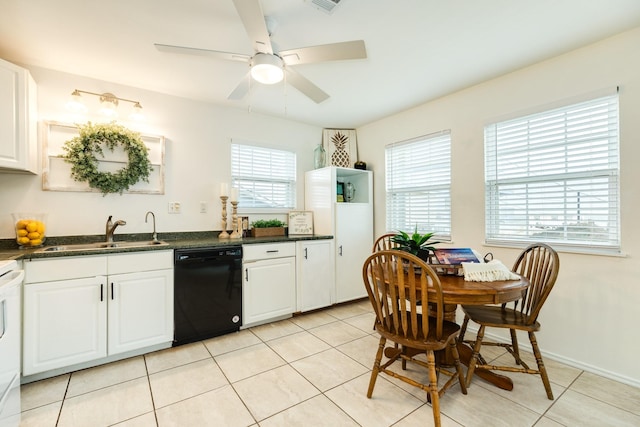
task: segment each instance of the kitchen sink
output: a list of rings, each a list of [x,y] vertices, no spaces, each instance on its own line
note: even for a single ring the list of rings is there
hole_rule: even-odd
[[[37,252],[53,252],[76,251],[103,250],[107,249],[138,248],[153,246],[167,246],[168,243],[161,241],[152,241],[123,241],[106,243],[108,242],[100,242],[80,244],[70,244],[64,245],[48,246],[38,250]]]

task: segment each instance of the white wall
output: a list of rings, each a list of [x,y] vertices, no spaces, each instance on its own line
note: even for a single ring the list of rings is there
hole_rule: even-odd
[[[640,32],[639,28],[590,46],[509,74],[359,128],[358,140],[361,157],[374,172],[375,228],[376,236],[385,232],[385,196],[384,149],[386,144],[450,128],[452,139],[452,233],[455,246],[470,246],[484,253],[490,251],[510,266],[520,250],[484,246],[483,128],[485,124],[510,113],[533,109],[605,88],[620,86],[621,208],[622,249],[626,257],[611,257],[561,253],[560,273],[554,289],[539,318],[543,329],[536,335],[546,357],[553,358],[640,387],[640,365],[637,361],[640,345],[637,329],[637,316],[640,306],[640,226],[637,213],[640,209],[638,184],[640,180],[640,77]]]
[[[208,104],[39,68],[27,66],[38,86],[38,105],[39,121],[51,120],[68,123],[75,123],[64,106],[74,88],[99,93],[110,92],[120,97],[140,101],[147,119],[143,124],[128,122],[127,117],[131,104],[121,103],[120,107],[122,119],[117,122],[137,131],[166,137],[165,170],[165,195],[110,194],[103,197],[101,193],[42,191],[41,176],[10,174],[0,174],[0,238],[14,238],[11,212],[44,212],[48,214],[48,236],[103,234],[107,215],[127,221],[127,225],[119,228],[116,233],[151,233],[151,224],[143,221],[148,210],[155,212],[158,232],[220,230],[221,205],[219,197],[219,182],[230,182],[230,144],[232,138],[253,141],[276,148],[293,149],[297,152],[297,176],[298,182],[297,207],[304,208],[304,172],[313,168],[313,149],[322,139],[322,128],[249,112],[245,110],[224,108]],[[168,214],[167,204],[173,201],[181,202],[182,214]],[[200,213],[200,200],[208,203],[208,213]],[[87,102],[97,101],[97,97],[83,95]],[[286,215],[268,215],[282,219]],[[96,116],[88,116],[94,121],[98,121]],[[248,214],[252,219],[261,217]],[[231,204],[228,208],[230,218]]]
[[[640,349],[635,319],[640,303],[640,225],[637,220],[640,202],[637,184],[640,180],[640,168],[635,164],[640,157],[640,28],[624,34],[468,89],[358,129],[359,155],[374,172],[376,235],[385,231],[384,146],[389,143],[445,129],[452,130],[452,225],[454,245],[470,246],[484,252],[490,251],[509,265],[519,251],[484,246],[483,145],[483,124],[509,113],[534,108],[606,87],[620,86],[621,134],[621,220],[624,257],[606,257],[561,253],[560,277],[540,317],[543,326],[538,337],[545,355],[640,387],[640,365],[635,360]],[[117,231],[125,233],[151,233],[150,224],[144,224],[144,213],[150,209],[156,213],[159,232],[218,230],[220,211],[218,195],[219,181],[230,181],[229,148],[231,137],[297,149],[298,155],[298,208],[303,206],[303,172],[312,168],[312,150],[321,139],[321,128],[225,108],[28,66],[38,85],[40,120],[67,121],[64,105],[74,88],[101,93],[109,91],[123,98],[141,100],[148,118],[144,127],[126,123],[130,128],[167,137],[165,195],[110,195],[41,191],[41,176],[0,174],[0,238],[13,238],[11,211],[48,212],[48,235],[102,234],[108,214],[127,221],[127,225]],[[169,216],[166,204],[171,201],[181,201],[183,214]],[[200,200],[208,201],[209,213],[199,214]]]

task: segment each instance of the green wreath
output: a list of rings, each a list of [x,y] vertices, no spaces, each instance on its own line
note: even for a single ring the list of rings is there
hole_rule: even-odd
[[[149,178],[152,168],[148,155],[148,149],[141,139],[139,134],[113,122],[108,124],[93,124],[89,122],[85,125],[78,125],[79,135],[65,142],[63,149],[67,153],[63,155],[64,160],[72,165],[71,175],[74,180],[88,183],[90,187],[100,190],[104,195],[117,192],[121,194],[131,186],[142,180],[149,182]],[[114,173],[98,171],[99,160],[95,157],[97,153],[104,158],[103,146],[112,151],[120,145],[128,155],[128,165]]]

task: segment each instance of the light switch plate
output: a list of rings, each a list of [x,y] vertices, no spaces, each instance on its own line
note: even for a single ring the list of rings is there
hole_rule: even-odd
[[[207,202],[205,201],[200,201],[200,213],[207,213]]]

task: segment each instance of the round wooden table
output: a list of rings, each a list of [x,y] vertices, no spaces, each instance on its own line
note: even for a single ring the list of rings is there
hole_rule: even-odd
[[[446,321],[456,322],[457,304],[474,305],[500,304],[522,299],[522,292],[528,288],[529,280],[521,275],[519,280],[514,280],[487,282],[466,281],[463,276],[448,274],[438,274],[442,288],[444,307],[444,317]],[[481,369],[475,369],[474,374],[502,389],[513,390],[513,383],[510,378],[492,371]],[[461,361],[468,366],[472,353],[472,349],[464,343],[457,343]],[[445,353],[440,361],[446,364],[452,363],[452,356]]]
[[[449,321],[456,322],[455,315],[458,304],[475,305],[500,304],[520,299],[524,290],[528,288],[530,282],[526,278],[521,276],[519,280],[514,280],[486,282],[465,281],[463,276],[448,274],[439,274],[438,277],[442,287],[443,299],[445,306],[445,319]]]

